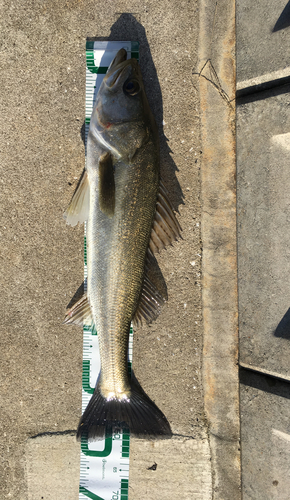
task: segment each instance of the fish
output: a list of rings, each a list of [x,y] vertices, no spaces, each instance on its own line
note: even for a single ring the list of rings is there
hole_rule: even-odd
[[[129,428],[131,434],[141,437],[170,437],[172,433],[169,422],[162,412],[143,390],[133,371],[130,377],[128,370],[128,343],[131,322],[138,324],[153,321],[160,313],[162,305],[167,299],[167,288],[156,259],[155,254],[181,237],[181,229],[168,197],[168,193],[160,177],[160,161],[158,129],[146,96],[140,67],[136,59],[127,59],[127,51],[121,48],[111,63],[100,87],[92,113],[87,142],[87,158],[85,170],[65,214],[66,222],[72,226],[87,221],[87,291],[66,313],[65,324],[95,324],[99,340],[101,368],[94,392],[81,418],[77,432],[77,439],[85,437],[90,441],[102,438],[108,430],[118,427]]]

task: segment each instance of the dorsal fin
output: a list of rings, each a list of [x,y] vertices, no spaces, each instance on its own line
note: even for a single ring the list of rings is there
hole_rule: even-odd
[[[84,324],[90,325],[93,323],[93,319],[91,310],[89,302],[86,294],[84,294],[71,308],[67,310],[66,315],[64,321],[65,324],[73,324],[81,326]]]
[[[173,208],[168,198],[166,189],[161,180],[160,183],[156,207],[156,213],[152,229],[150,242],[149,243],[149,247],[152,253],[157,253],[168,245],[170,245],[180,237],[181,239],[181,228],[177,219],[174,213]]]
[[[160,314],[162,306],[167,299],[167,289],[165,281],[157,262],[151,251],[148,249],[145,266],[145,275],[143,285],[137,310],[133,319],[133,323],[136,325],[142,324],[144,319],[148,324],[155,319]]]
[[[104,214],[105,214],[109,217],[113,217],[114,213],[115,205],[115,188],[114,169],[113,162],[111,154],[107,152],[100,157],[99,162],[99,202],[100,208]]]
[[[66,222],[72,226],[76,226],[78,222],[83,223],[88,219],[89,211],[89,198],[90,198],[88,177],[86,169],[84,169],[76,189],[74,193],[70,203],[64,215]]]

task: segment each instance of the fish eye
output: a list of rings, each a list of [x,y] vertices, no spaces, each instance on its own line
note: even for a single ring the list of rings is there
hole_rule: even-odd
[[[125,93],[129,94],[130,95],[136,95],[140,90],[140,86],[137,80],[130,80],[126,82],[125,83],[123,89]]]

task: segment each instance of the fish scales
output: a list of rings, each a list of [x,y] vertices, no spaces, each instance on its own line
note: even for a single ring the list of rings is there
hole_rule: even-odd
[[[159,180],[155,157],[150,163],[142,150],[134,156],[134,161],[129,165],[120,161],[116,163],[115,174],[115,188],[116,196],[114,217],[108,218],[99,208],[97,184],[99,177],[92,175],[94,179],[90,180],[90,169],[96,168],[89,164],[90,157],[88,152],[88,173],[90,181],[90,194],[94,209],[90,211],[87,231],[88,253],[88,295],[99,337],[100,351],[102,363],[102,387],[103,395],[116,392],[124,393],[128,389],[127,354],[130,324],[137,307],[144,276],[144,265],[155,209]],[[147,147],[151,150],[152,144],[147,142]]]

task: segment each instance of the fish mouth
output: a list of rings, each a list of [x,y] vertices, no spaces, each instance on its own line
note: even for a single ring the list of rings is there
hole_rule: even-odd
[[[111,72],[111,70],[116,68],[119,64],[127,60],[127,51],[123,48],[121,49],[120,49],[111,63],[107,71],[107,73]]]
[[[115,88],[119,83],[125,73],[124,81],[130,74],[138,79],[139,75],[137,59],[127,59],[127,53],[125,49],[120,49],[110,65],[105,76],[104,80],[107,86],[111,89]]]

